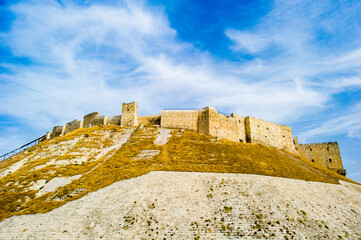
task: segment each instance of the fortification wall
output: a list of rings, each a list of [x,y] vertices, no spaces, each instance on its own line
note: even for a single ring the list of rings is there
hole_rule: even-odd
[[[218,131],[220,127],[220,118],[218,113],[215,108],[211,107],[207,107],[205,108],[204,108],[207,113],[208,111],[208,123],[209,121],[208,129],[209,135],[217,137],[219,137],[218,132]]]
[[[59,136],[63,136],[65,133],[65,126],[54,126],[53,129],[51,136],[51,138],[57,137]]]
[[[108,119],[107,124],[112,125],[120,125],[121,123],[121,115],[116,115],[118,116],[109,116]]]
[[[246,127],[247,142],[256,143],[260,143],[275,147],[277,148],[286,150],[293,153],[297,154],[293,141],[291,129],[289,127],[273,123],[253,117],[248,116],[245,121]]]
[[[341,175],[345,175],[346,173],[343,167],[342,161],[339,149],[337,142],[330,142],[326,143],[321,143],[303,144],[299,144],[299,148],[298,151],[299,155],[304,157],[317,164],[325,167],[329,169],[337,172],[341,174]]]
[[[245,118],[241,116],[234,113],[232,113],[231,116],[232,117],[238,122],[237,125],[238,131],[237,129],[238,135],[238,140],[241,142],[246,142],[246,133],[245,122]]]
[[[141,125],[160,125],[161,120],[161,116],[160,114],[158,115],[141,116],[138,116],[138,124]]]
[[[161,117],[161,126],[164,128],[182,128],[194,131],[198,131],[198,117],[199,111],[197,110],[162,110]]]
[[[294,143],[296,151],[298,152],[299,148],[299,144],[298,139],[297,137],[294,137]]]
[[[245,135],[244,118],[238,115],[234,114],[230,116],[218,113],[214,108],[210,107],[206,107],[199,111],[198,132],[225,139],[236,142],[240,141],[241,142],[245,142]]]
[[[198,111],[198,132],[203,134],[210,135],[209,132],[209,109],[208,107],[206,108],[201,109],[203,110]]]
[[[130,103],[123,103],[122,108],[122,115],[114,116],[113,117],[101,116],[96,112],[94,112],[84,116],[84,121],[75,120],[68,123],[64,126],[55,126],[51,134],[51,138],[61,136],[81,127],[89,127],[97,125],[106,125],[111,124],[120,125],[123,127],[134,127],[140,124],[145,125],[160,125],[165,128],[182,128],[236,142],[242,142],[259,143],[286,150],[293,153],[303,156],[320,165],[335,171],[343,175],[347,174],[343,168],[340,152],[337,142],[316,144],[298,144],[297,137],[293,140],[291,128],[287,126],[277,124],[249,116],[245,118],[239,115],[233,113],[229,116],[217,112],[215,108],[210,107],[206,107],[201,110],[163,110],[160,115],[138,116],[138,107],[135,101]]]
[[[121,126],[124,127],[130,127],[137,126],[138,124],[138,107],[137,103],[133,101],[134,102],[128,103],[123,103],[122,108]]]
[[[226,139],[231,141],[238,142],[239,140],[238,136],[239,124],[238,122],[235,118],[221,114],[219,114],[219,127],[217,130],[217,136],[220,138]]]
[[[281,145],[283,148],[284,149],[295,154],[299,153],[298,152],[296,149],[295,144],[293,140],[292,131],[290,127],[284,125],[280,125],[276,124],[281,127],[281,135],[278,137],[281,137],[282,141]]]
[[[104,115],[100,116],[98,116],[92,119],[91,124],[91,126],[102,125],[107,125],[108,123],[108,117]]]
[[[85,127],[91,127],[92,125],[92,123],[94,119],[95,118],[99,116],[99,113],[98,112],[94,112],[89,114],[88,114],[84,116],[83,125]]]
[[[81,121],[76,119],[72,121],[67,123],[65,126],[65,134],[66,134],[72,131],[83,127],[83,121]]]

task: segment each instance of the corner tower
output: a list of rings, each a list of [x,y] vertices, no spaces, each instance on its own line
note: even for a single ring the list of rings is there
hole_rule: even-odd
[[[134,101],[130,103],[123,103],[122,107],[121,124],[122,127],[130,127],[137,126],[138,124],[138,107],[136,102]]]
[[[346,177],[346,171],[343,167],[342,159],[337,142],[329,142],[327,143],[321,143],[303,144],[299,144],[299,150],[298,148],[299,155],[309,159],[310,161],[334,171]]]

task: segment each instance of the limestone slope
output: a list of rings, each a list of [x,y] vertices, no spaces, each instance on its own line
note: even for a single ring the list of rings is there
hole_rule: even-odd
[[[337,239],[342,238],[358,240],[361,236],[361,186],[343,181],[340,185],[275,177],[245,174],[169,172],[154,172],[135,178],[118,182],[44,214],[14,216],[0,223],[0,239],[193,239],[236,239],[240,238],[251,239]]]
[[[218,140],[212,137],[193,132],[161,129],[155,127],[137,128],[121,128],[117,126],[96,126],[98,127],[78,129],[66,135],[39,144],[7,160],[0,163],[0,220],[16,215],[39,213],[47,212],[73,200],[81,198],[87,194],[108,186],[119,181],[140,176],[155,171],[203,172],[226,173],[242,173],[272,176],[330,183],[337,183],[341,180],[352,181],[329,170],[318,166],[306,159],[301,158],[292,154],[258,144],[247,144]]]

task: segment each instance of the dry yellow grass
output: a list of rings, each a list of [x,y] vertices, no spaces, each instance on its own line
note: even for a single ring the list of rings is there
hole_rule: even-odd
[[[172,136],[167,144],[160,146],[153,144],[159,129],[150,127],[136,130],[129,140],[111,156],[105,156],[95,161],[88,161],[82,164],[72,164],[64,166],[49,165],[34,171],[35,167],[46,163],[50,160],[45,157],[26,164],[19,170],[0,179],[0,220],[14,215],[46,212],[58,207],[67,202],[81,197],[88,193],[110,185],[114,182],[143,175],[151,171],[180,171],[203,172],[239,173],[265,175],[331,183],[336,183],[340,180],[352,181],[346,178],[298,156],[259,144],[253,144],[235,143],[227,141],[217,141],[212,137],[188,131],[181,133],[177,130],[173,131]],[[51,144],[60,144],[77,137],[82,137],[74,146],[66,152],[58,156],[51,156],[57,160],[71,159],[85,149],[100,148],[112,145],[111,137],[105,138],[99,131],[119,132],[123,130],[118,126],[98,126],[91,128],[79,129],[61,137],[39,144],[30,150],[35,154],[45,150]],[[37,198],[35,196],[36,192],[28,189],[32,182],[41,179],[50,180],[55,177],[64,176],[71,176],[83,173],[82,177],[63,187],[58,188],[55,193],[49,193]],[[159,154],[150,159],[140,159],[134,160],[141,150],[160,150]],[[2,163],[1,168],[9,166],[29,153],[22,153],[7,162]]]

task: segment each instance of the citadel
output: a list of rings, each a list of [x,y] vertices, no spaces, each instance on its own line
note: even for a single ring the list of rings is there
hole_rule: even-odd
[[[52,133],[48,132],[45,136],[44,140],[64,135],[78,128],[89,127],[97,125],[107,125],[112,124],[124,127],[135,127],[143,125],[157,125],[163,128],[182,129],[189,130],[208,135],[221,139],[229,140],[233,142],[258,143],[286,151],[304,157],[317,164],[336,172],[341,175],[346,176],[346,171],[343,167],[341,156],[337,142],[303,144],[299,144],[297,137],[293,138],[291,128],[287,126],[278,124],[255,118],[250,116],[244,117],[233,113],[229,116],[218,112],[212,107],[206,107],[200,110],[162,110],[161,114],[145,116],[138,116],[138,106],[135,101],[130,103],[123,103],[122,108],[122,114],[115,116],[101,116],[96,112],[85,115],[83,120],[74,120],[63,126],[54,126]]]

